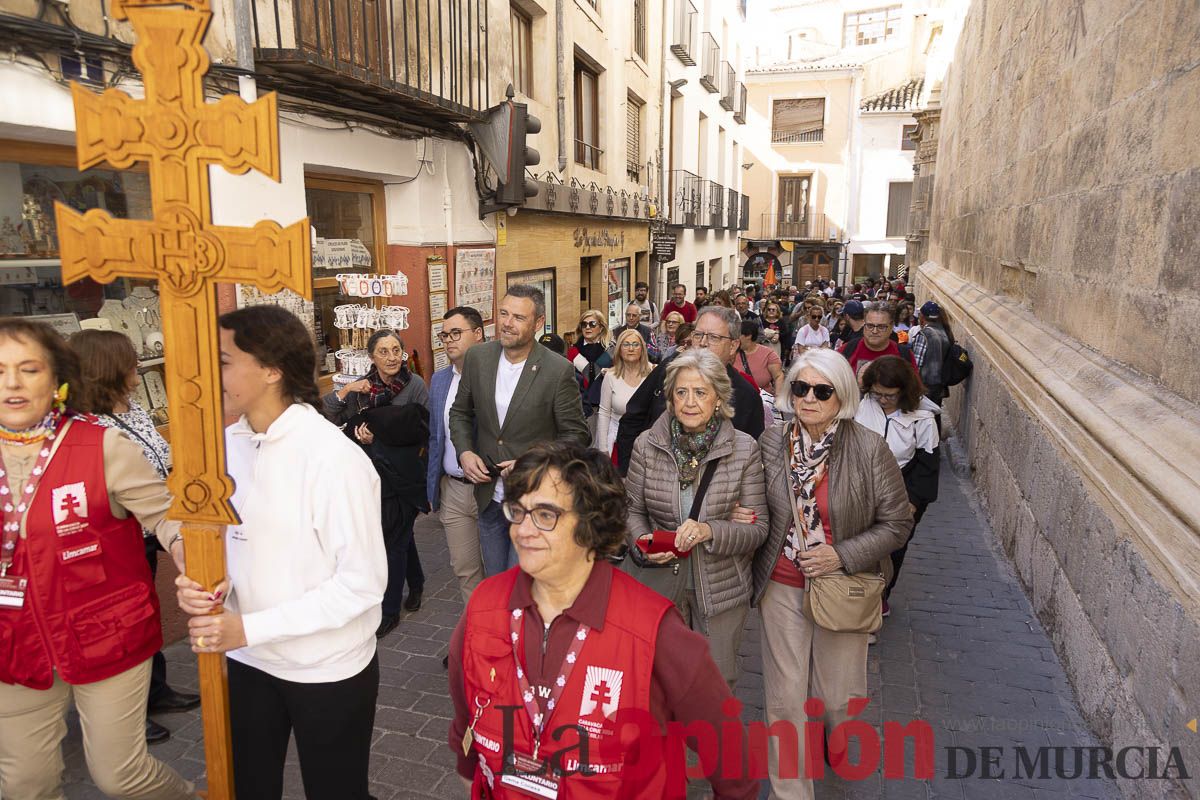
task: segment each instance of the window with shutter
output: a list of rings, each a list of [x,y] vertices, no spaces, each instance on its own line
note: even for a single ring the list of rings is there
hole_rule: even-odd
[[[823,122],[825,106],[825,98],[804,98],[802,99],[782,99],[773,101],[772,128],[772,143],[780,143],[823,142]]]
[[[889,183],[889,197],[886,230],[886,236],[890,238],[907,236],[909,229],[909,224],[912,190],[912,182]]]
[[[641,172],[641,120],[643,104],[635,96],[629,95],[627,105],[627,175],[635,182],[640,182]]]

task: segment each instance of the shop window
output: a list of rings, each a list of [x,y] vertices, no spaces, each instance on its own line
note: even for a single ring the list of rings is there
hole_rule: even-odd
[[[385,207],[382,183],[308,176],[306,180],[306,207],[310,222],[317,236],[317,245],[313,252],[314,288],[313,316],[311,326],[318,347],[318,364],[323,375],[343,370],[344,365],[337,364],[336,355],[339,351],[361,349],[371,329],[343,330],[335,326],[335,308],[340,305],[384,306],[388,300],[351,297],[343,294],[336,279],[337,274],[354,273],[390,273],[386,266]]]
[[[119,170],[94,168],[82,172],[75,168],[76,158],[72,148],[16,142],[0,142],[0,149],[14,159],[0,162],[0,316],[21,316],[49,323],[65,337],[87,328],[122,331],[130,340],[139,358],[139,380],[133,396],[161,426],[169,422],[163,366],[163,340],[157,281],[119,278],[107,285],[85,278],[65,286],[62,280],[59,240],[54,209],[56,200],[81,213],[93,209],[103,209],[116,218],[148,220],[153,217],[148,173],[143,169]]]
[[[626,258],[607,261],[607,296],[608,320],[610,331],[624,324],[624,312],[627,305],[631,302],[630,285],[630,259]]]

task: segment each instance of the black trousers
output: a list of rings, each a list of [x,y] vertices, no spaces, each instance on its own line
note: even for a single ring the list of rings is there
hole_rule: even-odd
[[[154,654],[152,661],[151,678],[148,696],[148,703],[153,704],[168,689],[166,673],[166,660],[161,650]],[[156,578],[158,563],[158,554],[164,551],[155,537],[144,537],[146,559],[150,568],[152,580]]]
[[[414,525],[419,513],[415,507],[404,503],[386,503],[383,512],[383,527],[388,567],[388,580],[381,606],[384,615],[398,615],[401,610],[405,583],[410,591],[423,591],[424,576],[414,536]]]
[[[379,682],[379,667],[377,655],[360,673],[345,680],[326,683],[299,683],[280,679],[229,658],[228,667],[233,763],[236,797],[257,800],[278,800],[282,797],[284,764],[291,734],[295,735],[303,786],[307,800],[368,800],[369,759]]]
[[[888,598],[898,579],[908,546],[914,536],[916,527],[928,507],[928,503],[923,502],[918,505],[914,514],[914,521],[904,545],[890,554],[893,567],[893,575],[884,592],[884,600]]]

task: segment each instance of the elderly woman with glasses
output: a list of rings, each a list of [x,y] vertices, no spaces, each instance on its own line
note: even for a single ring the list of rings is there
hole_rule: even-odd
[[[706,349],[697,349],[678,356],[666,367],[664,389],[668,411],[635,440],[626,482],[629,513],[631,572],[675,603],[690,626],[708,636],[714,659],[732,688],[738,677],[737,655],[751,596],[750,576],[753,553],[768,535],[763,466],[754,437],[734,429],[731,380],[721,359]],[[751,514],[746,522],[732,521],[731,516],[737,506]]]
[[[866,664],[869,633],[836,632],[818,626],[802,611],[807,582],[838,572],[891,574],[890,553],[902,545],[913,521],[901,473],[883,438],[853,421],[861,399],[854,375],[845,359],[827,348],[806,351],[795,359],[785,379],[788,389],[778,398],[795,412],[795,421],[776,423],[760,439],[765,469],[771,531],[753,559],[754,601],[761,609],[767,722],[809,719],[804,706],[806,698],[822,698],[827,732],[848,718],[847,708],[850,697],[867,697]],[[813,798],[812,781],[801,774],[798,779],[781,779],[778,769],[778,742],[771,739],[772,798]],[[830,760],[845,758],[844,742],[830,741]],[[800,765],[805,765],[804,741],[800,741]],[[819,753],[807,757],[819,762]]]
[[[626,494],[611,462],[603,453],[568,442],[538,444],[518,459],[506,479],[504,508],[519,566],[485,580],[474,591],[452,637],[448,662],[450,695],[455,709],[449,739],[459,774],[471,797],[507,798],[546,797],[683,797],[687,788],[684,753],[665,753],[646,735],[628,740],[626,721],[656,733],[669,721],[715,729],[726,721],[721,706],[733,697],[709,655],[705,639],[687,628],[670,602],[616,569],[607,560],[625,541]],[[737,764],[712,765],[710,782],[716,797],[752,799],[758,796],[758,782],[745,776],[739,756]]]

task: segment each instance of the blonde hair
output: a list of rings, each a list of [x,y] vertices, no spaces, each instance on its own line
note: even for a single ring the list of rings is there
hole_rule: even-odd
[[[598,310],[592,309],[588,309],[581,314],[575,333],[576,337],[575,346],[579,346],[586,341],[583,335],[583,329],[582,325],[585,320],[589,318],[593,318],[599,323],[600,335],[598,341],[607,347],[610,342],[610,330],[605,315]]]
[[[648,357],[648,346],[639,332],[633,329],[628,329],[618,336],[615,343],[614,363],[611,372],[618,380],[624,377],[626,363],[622,355],[622,342],[631,339],[636,339],[641,345],[641,354],[636,373],[637,377],[644,378],[651,370]]]

